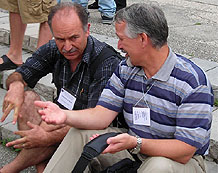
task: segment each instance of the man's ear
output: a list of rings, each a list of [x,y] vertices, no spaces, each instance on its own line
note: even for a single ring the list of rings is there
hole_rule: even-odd
[[[139,33],[140,40],[142,44],[143,47],[147,46],[149,40],[147,39],[149,39],[146,33],[141,33],[140,35]]]
[[[90,23],[88,23],[87,26],[87,34],[89,37],[90,33]]]

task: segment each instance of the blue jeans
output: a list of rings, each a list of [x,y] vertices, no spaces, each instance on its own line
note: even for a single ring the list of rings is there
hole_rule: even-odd
[[[99,5],[99,9],[98,9],[101,13],[103,15],[109,17],[114,17],[116,10],[116,4],[114,0],[99,0],[98,5]],[[83,7],[87,8],[88,4],[88,0],[72,0],[72,2],[75,2],[82,5]],[[61,0],[57,0],[58,3],[62,1]]]

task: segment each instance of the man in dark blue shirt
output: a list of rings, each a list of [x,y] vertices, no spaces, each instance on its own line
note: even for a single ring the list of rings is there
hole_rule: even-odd
[[[38,109],[34,106],[33,101],[41,99],[34,91],[24,91],[25,85],[33,88],[40,79],[49,73],[53,73],[53,81],[57,89],[57,97],[54,101],[67,109],[82,109],[95,107],[99,97],[105,85],[120,61],[119,57],[115,55],[104,59],[98,66],[94,65],[99,55],[108,45],[99,41],[93,37],[89,35],[90,24],[88,24],[88,17],[86,12],[80,5],[69,3],[60,3],[51,10],[48,21],[55,40],[53,40],[39,48],[21,67],[17,68],[16,72],[12,73],[7,80],[6,84],[8,91],[5,97],[3,105],[3,115],[0,122],[5,120],[10,111],[14,108],[14,115],[13,124],[18,120],[18,126],[19,132],[14,132],[23,138],[8,143],[7,146],[12,146],[23,149],[12,162],[2,168],[0,172],[18,172],[32,165],[36,165],[38,172],[42,172],[47,162],[54,152],[70,128],[69,126],[57,126],[49,125],[42,121],[38,113]],[[98,67],[93,72],[92,68]]]

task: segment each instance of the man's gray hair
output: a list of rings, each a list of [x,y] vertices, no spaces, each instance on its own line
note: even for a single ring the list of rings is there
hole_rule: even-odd
[[[163,45],[167,43],[168,31],[168,27],[166,19],[164,14],[162,10],[156,4],[152,3],[147,4],[145,3],[137,3],[122,9],[118,11],[115,17],[115,22],[119,23],[120,22],[125,22],[126,24],[126,29],[125,31],[128,37],[133,38],[137,37],[137,35],[143,33],[147,34],[150,39],[152,43],[153,47],[158,48],[162,47]]]
[[[75,11],[79,18],[82,24],[83,28],[83,29],[86,33],[87,29],[88,21],[88,14],[84,7],[83,8],[80,4],[69,2],[61,2],[63,3],[59,3],[53,7],[52,7],[48,17],[48,24],[52,32],[53,32],[52,29],[52,20],[55,14],[59,11],[66,10],[66,13],[68,13],[73,9]],[[72,19],[72,23],[73,21],[75,19]]]

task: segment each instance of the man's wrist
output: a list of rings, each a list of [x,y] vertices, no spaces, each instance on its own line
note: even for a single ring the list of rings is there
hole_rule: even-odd
[[[140,152],[142,143],[142,138],[141,138],[138,136],[136,136],[136,143],[135,147],[129,150],[130,153],[133,154],[138,154]]]
[[[11,83],[8,88],[8,90],[15,88],[16,90],[19,89],[23,89],[24,91],[25,86],[23,82],[19,81],[14,81],[16,82]]]

